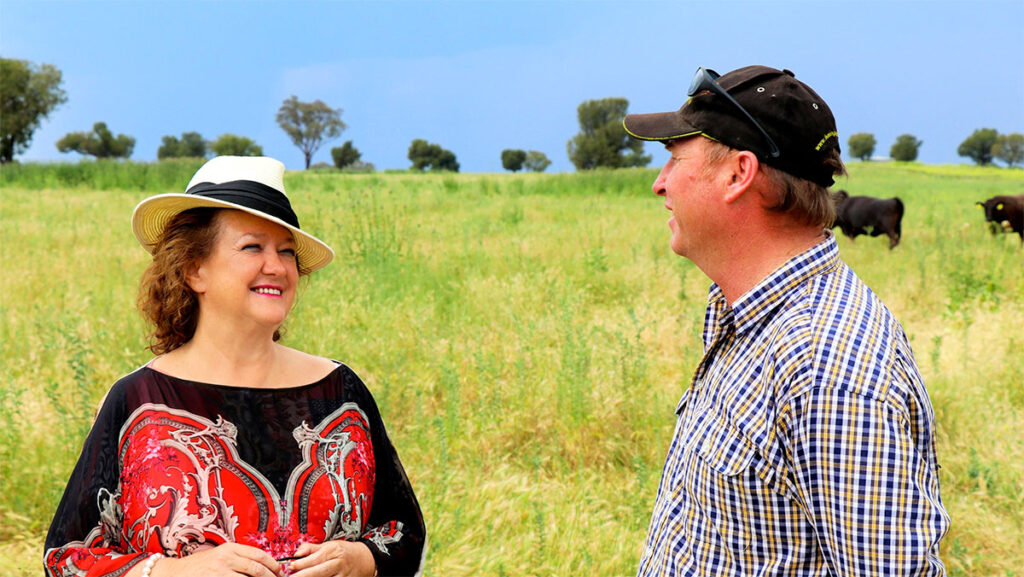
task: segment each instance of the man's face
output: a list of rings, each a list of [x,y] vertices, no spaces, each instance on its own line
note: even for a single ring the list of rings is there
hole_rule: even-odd
[[[717,211],[709,194],[713,173],[706,169],[705,150],[707,143],[705,138],[698,136],[668,142],[665,149],[670,153],[670,158],[663,167],[652,187],[655,194],[665,197],[665,207],[673,214],[667,223],[672,233],[670,245],[674,252],[693,260],[700,255],[715,231]]]

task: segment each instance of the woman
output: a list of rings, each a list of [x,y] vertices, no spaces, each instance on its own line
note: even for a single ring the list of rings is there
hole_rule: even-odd
[[[45,539],[47,575],[111,575],[136,577],[248,575],[254,577],[413,574],[421,570],[426,532],[418,503],[369,391],[351,369],[337,362],[280,345],[280,329],[294,303],[299,277],[326,266],[334,256],[328,245],[302,231],[283,188],[284,164],[266,157],[215,157],[199,169],[183,194],[158,195],[139,203],[132,218],[135,235],[154,257],[141,282],[139,307],[155,326],[151,348],[156,358],[115,383],[102,405]]]

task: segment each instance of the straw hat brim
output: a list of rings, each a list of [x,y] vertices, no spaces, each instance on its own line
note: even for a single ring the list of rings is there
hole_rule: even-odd
[[[169,193],[147,198],[137,205],[132,214],[132,227],[134,235],[148,252],[153,252],[169,221],[182,211],[203,207],[239,210],[259,217],[279,225],[292,232],[296,245],[295,249],[302,274],[309,274],[325,266],[333,260],[334,252],[327,244],[315,237],[281,220],[266,213],[236,204],[193,194]]]

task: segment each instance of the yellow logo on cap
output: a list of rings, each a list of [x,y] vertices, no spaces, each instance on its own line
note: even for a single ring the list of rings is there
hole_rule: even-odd
[[[815,150],[819,152],[821,148],[829,138],[833,137],[838,138],[838,134],[837,131],[832,131],[825,134],[821,141],[816,145]]]

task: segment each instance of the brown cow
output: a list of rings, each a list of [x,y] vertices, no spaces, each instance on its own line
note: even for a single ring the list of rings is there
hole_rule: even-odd
[[[977,202],[976,205],[984,209],[986,221],[993,235],[999,232],[1005,231],[1016,232],[1021,238],[1021,244],[1024,244],[1024,194],[1015,196],[1009,196],[1001,195],[992,197],[983,202]]]
[[[904,205],[898,197],[884,199],[862,196],[851,196],[844,190],[833,192],[833,199],[836,205],[836,219],[832,228],[839,226],[847,237],[854,239],[858,235],[867,234],[873,237],[884,234],[889,237],[889,248],[891,249],[898,245],[901,237],[901,223],[904,212]]]

